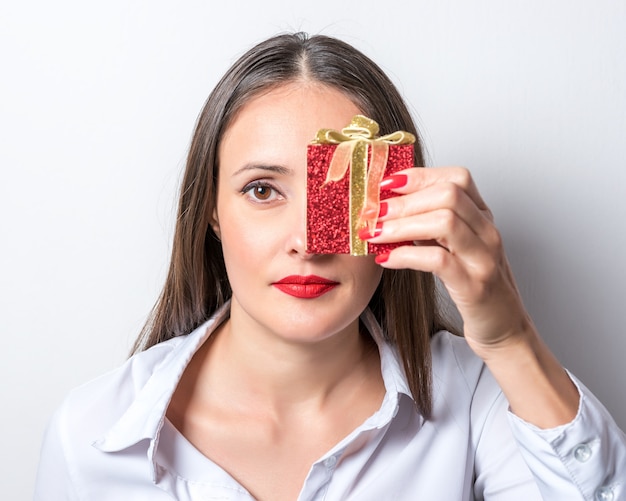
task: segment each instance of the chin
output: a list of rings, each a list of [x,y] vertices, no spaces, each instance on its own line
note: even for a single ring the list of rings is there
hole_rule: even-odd
[[[346,315],[344,310],[341,316],[334,317],[328,314],[328,307],[323,313],[310,314],[302,313],[293,311],[288,314],[283,316],[280,322],[274,322],[270,325],[278,333],[282,333],[282,337],[298,342],[312,343],[325,340],[349,329],[356,324],[358,330],[358,318],[360,312],[354,315]]]

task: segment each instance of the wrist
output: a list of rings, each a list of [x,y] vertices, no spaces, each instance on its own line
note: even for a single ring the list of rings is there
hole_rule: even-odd
[[[540,351],[541,339],[530,317],[524,315],[513,327],[509,327],[498,335],[492,336],[487,340],[478,339],[470,334],[466,332],[465,336],[473,351],[488,365],[503,362],[505,363],[513,357],[524,355],[530,356]]]

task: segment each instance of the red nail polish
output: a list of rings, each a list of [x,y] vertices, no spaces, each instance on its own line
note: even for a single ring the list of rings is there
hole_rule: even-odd
[[[387,202],[383,202],[385,201],[381,202],[380,201],[378,217],[383,217],[387,214],[388,210],[388,206]]]
[[[367,227],[363,228],[359,230],[358,235],[361,240],[366,240],[379,236],[382,232],[382,228],[383,224],[382,222],[378,222],[373,232],[371,234]]]
[[[381,181],[380,186],[381,189],[387,189],[391,190],[401,188],[407,184],[408,180],[408,176],[405,174],[395,174],[397,175],[392,175],[385,178]]]
[[[389,252],[385,252],[385,253],[378,254],[375,258],[375,262],[378,264],[381,264],[385,262],[389,259]]]

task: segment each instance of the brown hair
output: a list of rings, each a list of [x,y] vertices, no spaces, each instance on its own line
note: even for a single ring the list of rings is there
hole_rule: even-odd
[[[275,36],[257,45],[247,52],[230,68],[211,93],[198,119],[191,144],[181,188],[170,267],[163,290],[133,349],[136,353],[165,340],[188,333],[209,318],[232,294],[225,268],[221,245],[210,224],[216,200],[218,145],[235,114],[251,99],[260,93],[285,83],[300,79],[313,81],[339,89],[351,99],[363,113],[379,123],[381,134],[405,129],[419,137],[414,123],[402,98],[390,80],[375,63],[351,46],[331,37],[298,33]],[[397,345],[416,405],[423,415],[428,416],[431,409],[431,372],[430,337],[444,325],[438,313],[435,283],[432,274],[406,270],[386,270],[370,302],[370,307],[390,341]],[[420,139],[415,143],[415,162],[417,166],[425,165]]]

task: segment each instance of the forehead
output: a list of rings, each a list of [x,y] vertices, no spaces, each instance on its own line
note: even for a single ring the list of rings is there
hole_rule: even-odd
[[[340,129],[346,126],[354,115],[361,112],[349,97],[338,89],[325,85],[303,81],[290,83],[274,88],[251,99],[240,109],[227,129],[219,145],[219,155],[221,160],[225,160],[234,154],[270,148],[273,144],[277,149],[289,147],[305,148],[320,128],[329,128]]]

